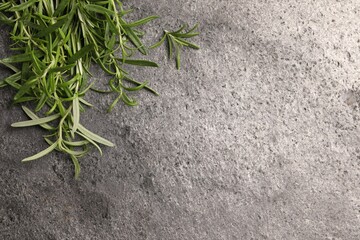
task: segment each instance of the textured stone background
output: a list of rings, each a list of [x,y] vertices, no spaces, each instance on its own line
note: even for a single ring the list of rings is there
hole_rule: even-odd
[[[249,0],[127,0],[125,6],[135,6],[136,17],[158,14],[164,17],[150,24],[148,44],[159,37],[161,27],[174,28],[184,21],[191,23],[200,22],[202,35],[194,41],[203,46],[201,51],[184,51],[182,71],[175,71],[173,62],[166,61],[165,48],[155,51],[153,59],[162,63],[162,68],[138,70],[133,74],[140,79],[148,78],[161,95],[157,97],[145,92],[136,95],[141,102],[140,106],[132,108],[119,105],[111,115],[104,112],[114,96],[99,97],[95,94],[88,98],[98,107],[87,111],[82,120],[86,126],[116,143],[116,148],[105,148],[104,156],[100,157],[95,151],[81,160],[82,172],[80,181],[74,181],[72,165],[67,157],[57,153],[28,164],[21,164],[21,159],[43,149],[46,145],[40,140],[44,132],[37,128],[25,129],[12,129],[9,124],[26,118],[19,108],[11,105],[12,90],[0,89],[0,239],[145,239],[158,240],[211,239],[293,239],[360,240],[360,108],[360,1],[356,0],[285,0],[281,1]],[[0,42],[0,57],[8,55],[7,30],[1,27]],[[0,75],[5,76],[9,73],[2,68]]]

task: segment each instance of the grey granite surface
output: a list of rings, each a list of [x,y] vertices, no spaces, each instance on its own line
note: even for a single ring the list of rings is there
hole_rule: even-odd
[[[182,71],[176,71],[173,62],[166,59],[165,47],[155,51],[148,57],[162,64],[160,69],[132,70],[137,79],[150,79],[152,86],[162,94],[158,98],[144,91],[135,95],[142,103],[133,109],[120,104],[110,115],[105,112],[114,96],[100,96],[92,93],[87,99],[97,106],[86,111],[81,122],[90,129],[114,142],[116,148],[105,148],[102,158],[96,151],[81,159],[81,180],[74,180],[72,164],[67,156],[55,153],[28,164],[22,164],[20,160],[45,148],[41,136],[46,133],[39,128],[13,129],[9,124],[26,118],[19,107],[10,104],[14,92],[10,88],[0,89],[0,240],[80,239],[219,240],[223,239],[346,240],[360,240],[360,47],[360,1],[356,0],[284,0],[280,1],[250,0],[135,0],[125,2],[125,6],[135,6],[134,18],[157,14],[163,17],[149,24],[147,43],[152,43],[160,36],[162,28],[176,28],[183,22],[200,23],[201,36],[193,40],[203,47],[200,51],[184,51]],[[0,58],[9,55],[7,28],[0,27]],[[6,76],[10,73],[1,67],[0,76]],[[96,74],[96,78],[105,80],[106,75]]]

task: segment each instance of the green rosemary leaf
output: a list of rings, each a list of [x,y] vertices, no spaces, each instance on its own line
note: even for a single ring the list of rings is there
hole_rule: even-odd
[[[15,127],[26,127],[40,125],[53,121],[57,119],[61,116],[60,114],[56,114],[54,115],[42,118],[35,119],[31,120],[25,121],[14,123],[10,126]]]
[[[57,146],[58,142],[53,143],[50,147],[49,147],[42,151],[30,157],[28,157],[22,160],[22,162],[26,162],[38,159],[48,154],[54,150]]]
[[[102,7],[98,5],[92,4],[85,4],[84,7],[86,10],[98,13],[105,15],[105,14],[114,15],[114,12],[106,8]]]
[[[146,60],[132,59],[127,59],[117,58],[117,60],[123,63],[129,64],[132,65],[142,66],[151,67],[159,67],[157,63],[150,61]]]
[[[169,36],[167,36],[168,46],[169,53],[167,54],[169,54],[169,58],[172,58],[173,54],[173,49],[174,43],[171,37]]]
[[[23,86],[18,83],[17,82],[22,78],[17,78],[13,77],[15,78],[8,78],[4,79],[5,83],[14,88],[17,90],[18,90]]]
[[[14,25],[12,24],[16,21],[10,19],[4,14],[0,12],[0,23],[1,23],[9,25]]]
[[[143,89],[148,83],[149,82],[145,82],[135,87],[130,88],[128,87],[122,86],[122,88],[128,91],[137,91]]]
[[[6,80],[0,80],[0,88],[6,87],[7,85],[8,84],[4,81]]]
[[[124,24],[123,27],[137,27],[145,24],[155,19],[159,18],[159,16],[151,16],[144,18],[130,23]]]
[[[80,124],[79,124],[78,128],[80,132],[90,139],[94,141],[107,146],[114,147],[115,145],[109,141],[103,138],[88,130]]]
[[[49,71],[49,73],[59,72],[63,72],[69,70],[74,67],[75,67],[76,64],[74,63],[72,64],[66,65],[66,66],[51,68]]]
[[[70,154],[73,164],[74,164],[75,178],[76,179],[78,179],[80,174],[80,165],[78,160],[75,156],[71,155]]]
[[[10,11],[14,12],[21,11],[22,11],[28,8],[32,5],[33,5],[40,0],[31,0],[24,2],[21,4],[14,6],[7,10]]]
[[[133,79],[126,76],[124,76],[123,80],[125,80],[131,83],[138,85],[142,85],[143,84]],[[145,89],[158,96],[159,96],[159,93],[155,91],[155,90],[146,85],[145,84],[144,89]]]
[[[38,82],[38,78],[34,77],[35,78],[30,79],[17,90],[19,91],[15,94],[14,98],[15,102],[17,100],[26,94],[30,91],[32,87],[34,87],[37,82]]]
[[[21,80],[21,72],[18,72],[0,81],[0,88],[3,87],[7,86],[9,83],[10,82],[15,83],[20,80]]]
[[[53,24],[42,30],[35,35],[35,37],[40,38],[44,37],[54,32],[60,28],[66,23],[67,19],[68,18],[65,18],[59,21],[54,24]]]
[[[12,6],[12,2],[9,1],[7,2],[0,3],[0,11],[3,11],[8,9]]]
[[[177,38],[173,41],[179,42],[178,43],[187,47],[189,47],[195,49],[200,49],[200,47],[195,44],[193,44],[189,42],[179,38]]]
[[[119,95],[112,103],[112,105],[111,103],[107,110],[109,112],[111,112],[118,102],[120,99],[121,101],[122,95],[122,93],[120,94]]]
[[[74,147],[79,147],[83,146],[90,143],[88,142],[90,141],[85,140],[79,141],[74,141],[74,142],[63,140],[63,143],[69,146]]]
[[[71,132],[73,136],[74,134],[77,130],[79,125],[80,119],[80,111],[79,98],[77,97],[73,99],[73,117],[74,119],[73,124],[72,130]]]
[[[165,33],[164,35],[160,41],[149,47],[149,49],[153,49],[158,47],[161,46],[166,39],[167,35]]]
[[[33,96],[24,96],[26,97],[22,97],[16,100],[14,100],[14,103],[19,104],[17,103],[22,103],[36,100],[37,98]]]
[[[179,71],[180,68],[180,51],[181,45],[175,44],[175,48],[176,62],[176,66]]]
[[[119,30],[114,23],[114,21],[113,21],[108,13],[105,13],[105,18],[106,16],[107,21],[106,23],[110,30],[112,30],[112,32],[116,34],[119,33]]]
[[[182,25],[178,30],[177,30],[171,33],[176,34],[177,34],[183,31],[187,26],[187,24]]]
[[[143,44],[136,33],[134,32],[132,28],[128,27],[123,27],[126,33],[125,34],[129,39],[142,54],[146,55],[147,53],[147,52]],[[128,24],[123,20],[121,20],[121,24],[124,25]]]
[[[71,63],[75,63],[78,60],[85,56],[87,54],[92,50],[93,50],[94,46],[94,44],[89,44],[78,51],[71,57],[68,59],[68,63],[73,64]]]
[[[93,105],[87,101],[82,98],[79,98],[79,101],[85,105],[89,107],[93,107]]]
[[[133,99],[129,98],[126,93],[123,93],[121,96],[122,101],[129,106],[137,106],[138,104],[138,102]]]
[[[56,9],[53,15],[55,16],[59,16],[65,9],[69,4],[70,2],[70,0],[62,0],[58,2],[60,3],[59,4]]]
[[[196,30],[199,26],[199,24],[195,24],[188,32],[189,33],[191,33]]]
[[[70,156],[79,157],[80,157],[84,155],[88,152],[88,150],[84,150],[80,151],[73,150],[65,146],[64,147],[64,143],[61,147],[61,150],[70,155]]]
[[[34,52],[21,54],[11,56],[7,58],[1,59],[2,63],[19,63],[31,61],[33,60],[33,53],[36,56],[42,56],[43,54],[39,51],[32,51]]]
[[[199,35],[201,33],[197,32],[193,32],[195,33],[177,33],[171,34],[174,36],[178,38],[191,38]]]
[[[41,96],[35,109],[35,112],[39,112],[43,107],[48,99],[47,95],[44,91]]]
[[[97,143],[95,142],[90,138],[83,134],[79,132],[77,132],[77,134],[85,139],[90,143],[96,147],[102,157],[103,153],[101,149]]]

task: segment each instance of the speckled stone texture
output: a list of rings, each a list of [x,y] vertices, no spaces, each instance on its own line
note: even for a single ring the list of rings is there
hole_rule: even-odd
[[[132,108],[120,105],[110,114],[106,114],[106,108],[114,97],[91,94],[87,98],[97,106],[88,110],[81,119],[85,126],[116,143],[116,148],[105,148],[102,158],[95,150],[81,160],[82,170],[80,181],[74,181],[72,164],[68,157],[55,153],[29,164],[22,164],[20,160],[46,147],[41,137],[45,132],[38,128],[12,129],[9,124],[26,118],[19,108],[10,104],[14,92],[8,88],[0,90],[0,239],[8,240],[29,239],[97,239],[200,240],[243,239],[360,240],[360,83],[360,0],[284,0],[280,1],[252,0],[127,0],[124,5],[135,7],[133,19],[158,13],[162,18],[151,23],[145,41],[149,44],[159,38],[162,28],[176,28],[183,22],[200,23],[202,35],[194,40],[203,48],[197,52],[184,50],[182,71],[176,71],[173,62],[167,61],[165,47],[155,51],[148,58],[162,63],[159,69],[134,69],[132,74],[141,80],[148,79],[161,94],[160,98],[143,91],[135,95],[141,102],[140,106]],[[8,56],[8,40],[7,29],[1,26],[0,43],[0,57]],[[0,76],[6,76],[10,73],[1,67]],[[96,78],[104,80],[106,76],[97,73]]]

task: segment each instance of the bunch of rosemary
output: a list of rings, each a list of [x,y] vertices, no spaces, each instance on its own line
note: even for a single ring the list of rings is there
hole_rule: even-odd
[[[137,51],[146,55],[150,49],[159,47],[166,39],[170,57],[175,56],[177,69],[180,69],[180,47],[200,48],[186,40],[199,34],[196,30],[197,26],[185,32],[186,26],[182,26],[179,30],[171,32],[165,31],[162,39],[152,46],[146,47],[140,39],[144,33],[135,29],[158,17],[152,16],[131,22],[126,21],[125,17],[132,10],[124,10],[121,0],[0,0],[0,23],[6,24],[12,27],[10,35],[13,42],[11,49],[18,52],[14,55],[0,60],[1,64],[12,70],[13,74],[0,81],[0,87],[11,86],[17,91],[14,97],[14,102],[20,104],[32,101],[34,110],[21,106],[30,120],[12,124],[13,127],[25,127],[38,125],[50,133],[43,138],[50,145],[46,149],[30,157],[24,158],[23,162],[31,161],[42,157],[55,150],[63,152],[70,156],[75,166],[75,177],[79,177],[80,169],[78,158],[83,156],[89,151],[89,145],[95,146],[102,155],[100,145],[114,146],[111,142],[86,129],[80,122],[80,116],[86,107],[93,106],[83,98],[90,89],[102,93],[116,93],[116,98],[109,107],[110,112],[119,100],[130,106],[138,105],[136,101],[127,94],[130,92],[145,89],[157,94],[146,82],[141,83],[133,79],[125,69],[126,64],[151,67],[158,67],[156,63],[146,60],[132,59],[133,54]],[[89,84],[90,73],[89,68],[92,63],[98,64],[109,76],[108,89],[104,91],[93,88],[93,83]]]

